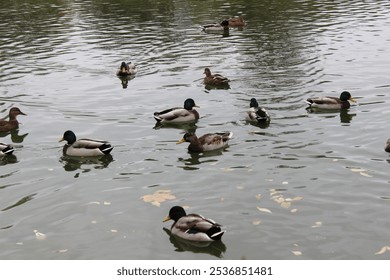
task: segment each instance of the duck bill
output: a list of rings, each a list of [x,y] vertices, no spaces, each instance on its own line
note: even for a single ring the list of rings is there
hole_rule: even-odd
[[[195,104],[193,107],[199,108],[201,107]]]
[[[61,142],[65,140],[66,139],[62,138],[58,141]]]
[[[163,221],[164,222],[171,220],[170,216],[168,216],[164,218]]]
[[[176,143],[177,144],[181,144],[187,141],[183,138]]]
[[[354,102],[356,103],[357,101],[355,99],[351,98],[350,97],[349,101]]]

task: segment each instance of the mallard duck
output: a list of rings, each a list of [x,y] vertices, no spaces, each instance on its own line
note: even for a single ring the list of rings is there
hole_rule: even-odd
[[[205,77],[204,78],[204,84],[207,85],[215,86],[224,85],[228,85],[229,81],[229,79],[219,74],[211,74],[211,72],[209,68],[205,68],[204,73],[207,76]]]
[[[340,98],[334,97],[323,97],[311,98],[307,99],[306,103],[309,104],[310,109],[311,108],[326,109],[346,109],[350,108],[350,102],[348,101],[355,102],[356,102],[348,91],[344,91],[340,94]]]
[[[122,62],[117,73],[118,76],[124,76],[135,75],[137,72],[136,66],[131,62],[127,63],[126,62]]]
[[[241,15],[239,16],[233,17],[229,19],[228,18],[228,23],[230,27],[242,27],[246,25],[246,23]]]
[[[113,148],[107,141],[87,139],[76,139],[76,135],[71,131],[69,130],[64,133],[63,138],[59,142],[63,141],[67,141],[63,148],[63,154],[69,156],[87,157],[88,156],[100,156],[109,154]]]
[[[259,105],[256,99],[254,98],[253,97],[250,101],[250,108],[247,112],[246,120],[249,121],[265,122],[269,122],[270,120],[270,116],[266,110],[265,108],[259,107]]]
[[[195,101],[191,98],[187,98],[184,103],[184,107],[178,107],[167,109],[163,111],[154,113],[154,117],[157,122],[164,123],[174,123],[193,122],[199,119],[199,113],[193,108],[195,107],[199,108],[195,103]]]
[[[9,112],[9,120],[0,120],[0,132],[4,132],[19,128],[19,123],[17,119],[17,116],[20,115],[27,115],[18,108],[16,107],[12,107]]]
[[[180,141],[176,143],[179,144],[186,142],[189,142],[188,150],[191,152],[202,152],[215,150],[227,147],[228,141],[232,138],[233,132],[213,133],[209,133],[202,136],[198,138],[195,134],[191,132],[187,132]]]
[[[390,152],[390,139],[388,139],[386,144],[385,149],[386,152]]]
[[[185,210],[180,206],[175,206],[170,209],[169,214],[163,221],[173,220],[174,222],[171,227],[171,233],[179,237],[189,241],[208,242],[212,241],[221,240],[222,235],[226,232],[221,230],[221,225],[217,223],[198,214],[186,214]]]
[[[229,29],[229,22],[226,20],[224,20],[220,23],[216,23],[204,25],[202,26],[202,30],[207,33],[211,33],[216,32],[220,33],[221,32],[228,31]]]
[[[9,155],[10,155],[14,152],[14,148],[10,145],[2,143],[0,143],[0,156]]]

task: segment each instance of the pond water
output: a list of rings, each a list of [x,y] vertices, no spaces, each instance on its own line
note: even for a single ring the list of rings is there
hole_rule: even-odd
[[[18,131],[1,134],[0,142],[11,143],[15,148],[14,156],[0,158],[0,259],[332,259],[390,259],[390,252],[381,249],[389,244],[390,211],[389,156],[383,149],[387,139],[390,83],[387,70],[390,62],[390,1],[380,1],[241,0],[233,1],[170,1],[26,0],[0,3],[0,113],[4,118],[11,107],[18,106],[27,115],[18,117],[21,124]],[[173,205],[185,205],[187,212],[200,213],[221,223],[226,232],[221,241],[206,247],[197,247],[179,241],[169,234],[170,223],[161,223]],[[80,160],[64,157],[59,139],[70,128],[77,136],[109,140],[114,147],[111,156]],[[195,130],[198,136],[209,132],[232,131],[233,137],[227,150],[203,154],[190,154],[185,144],[176,145],[187,129]],[[181,105],[188,96],[195,100],[201,117],[194,127],[156,127],[153,112]],[[309,112],[304,101],[309,97],[331,95],[337,96],[347,89],[358,102],[347,111]],[[243,29],[233,28],[225,35],[204,33],[199,26],[240,14],[249,23]],[[245,114],[253,97],[270,112],[270,126],[256,126],[245,121]],[[203,83],[205,66],[230,78],[230,89],[207,89]],[[137,66],[138,74],[124,83],[114,74],[122,61],[133,61]]]

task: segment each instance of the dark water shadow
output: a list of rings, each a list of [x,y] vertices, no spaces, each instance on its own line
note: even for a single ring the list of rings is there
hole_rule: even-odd
[[[113,160],[113,159],[112,155],[108,154],[109,155],[105,155],[96,157],[80,157],[62,156],[59,161],[59,162],[63,164],[63,167],[65,171],[75,171],[79,169],[83,171],[84,173],[89,172],[92,168],[95,169],[103,169],[107,167]]]
[[[195,253],[208,254],[216,257],[222,259],[226,250],[226,246],[221,240],[210,242],[199,242],[189,241],[176,236],[171,233],[170,229],[164,228],[163,229],[167,234],[169,236],[169,240],[174,247],[175,247],[175,251],[179,252],[183,252],[187,251]]]
[[[250,121],[246,120],[246,124],[250,124],[251,125],[259,128],[264,129],[268,128],[270,125],[270,121],[265,121],[267,120],[261,121]]]
[[[183,130],[187,132],[191,132],[195,133],[197,128],[198,128],[196,124],[198,122],[196,121],[192,122],[184,123],[166,123],[156,122],[155,127],[154,125],[153,129],[161,129],[168,128],[175,129],[179,129]]]
[[[126,89],[128,86],[129,81],[130,81],[135,78],[135,75],[128,75],[126,76],[117,76],[121,82],[121,85],[123,89]]]
[[[219,161],[214,157],[218,157],[222,155],[224,150],[229,147],[227,147],[216,150],[199,153],[187,151],[190,157],[186,158],[178,158],[178,161],[184,163],[184,166],[177,166],[185,170],[196,170],[200,168],[196,165],[205,164],[215,163]]]
[[[0,166],[6,165],[9,164],[13,164],[18,162],[17,158],[13,153],[12,155],[8,155],[0,156]]]
[[[208,91],[213,90],[218,90],[218,89],[222,90],[226,90],[230,89],[230,85],[229,84],[217,85],[207,85],[209,84],[205,85],[205,89]]]
[[[5,132],[0,132],[0,137],[5,137],[9,135],[11,135],[11,139],[13,143],[21,143],[25,140],[24,139],[28,134],[29,133],[21,134],[20,136],[18,129],[13,129],[13,130]]]
[[[321,115],[329,115],[325,117],[331,118],[329,117],[335,117],[338,113],[339,115],[341,124],[342,123],[351,123],[352,119],[358,114],[354,113],[351,113],[349,109],[334,110],[324,109],[320,109],[307,107],[306,109],[308,113]]]

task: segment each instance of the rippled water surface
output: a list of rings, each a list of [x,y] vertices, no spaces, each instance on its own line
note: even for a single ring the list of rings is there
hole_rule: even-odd
[[[17,117],[21,123],[18,131],[1,134],[0,142],[14,144],[14,156],[0,158],[0,259],[6,259],[383,259],[390,259],[390,253],[380,249],[389,244],[390,211],[389,156],[383,149],[388,136],[389,103],[390,1],[282,1],[110,1],[53,1],[28,0],[24,1],[0,1],[0,111],[3,118],[15,105],[28,115]],[[186,206],[188,212],[198,212],[223,224],[226,232],[221,242],[201,248],[182,243],[169,235],[170,223],[163,224],[162,220],[174,204]],[[58,141],[66,129],[72,129],[78,136],[109,140],[115,148],[110,157],[78,160],[62,156],[62,145]],[[175,145],[188,128],[200,135],[209,132],[232,131],[234,135],[227,150],[204,154],[189,154],[185,145]],[[195,98],[201,118],[194,127],[155,127],[153,112],[180,105],[189,97]],[[306,110],[305,98],[322,95],[337,95],[344,90],[350,91],[358,103],[347,111],[313,112]],[[248,21],[247,27],[230,29],[228,36],[202,33],[200,25],[240,14]],[[270,111],[271,123],[267,127],[248,124],[244,118],[252,96]],[[203,82],[205,66],[231,79],[230,89],[206,89]],[[136,76],[124,82],[117,78],[115,72],[123,60],[134,62],[139,70]]]

